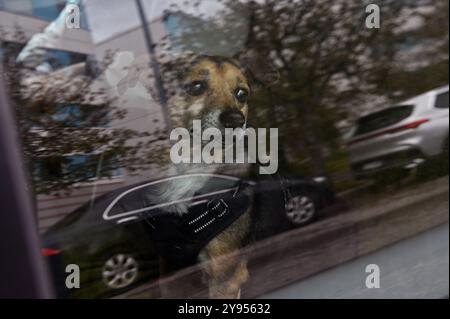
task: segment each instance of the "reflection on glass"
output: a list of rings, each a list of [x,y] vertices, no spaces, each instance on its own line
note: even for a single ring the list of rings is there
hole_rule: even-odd
[[[155,51],[148,53],[134,1],[95,0],[82,2],[82,29],[70,30],[64,23],[66,1],[0,1],[0,26],[0,57],[6,71],[4,77],[16,117],[43,244],[43,255],[49,260],[59,297],[258,297],[285,284],[297,282],[339,264],[369,254],[399,240],[448,221],[444,195],[448,193],[448,1],[389,2],[381,5],[381,29],[365,28],[365,5],[357,0],[307,1],[142,1]],[[278,128],[278,173],[266,177],[258,173],[258,163],[225,164],[185,163],[176,166],[169,157],[172,144],[168,127],[184,127],[192,135],[193,120],[202,120],[202,128]],[[64,264],[79,264],[82,274],[81,289],[71,290],[64,285]],[[160,99],[159,77],[167,97],[167,107]],[[22,27],[14,23],[21,15],[32,16]],[[113,19],[105,19],[106,9]]]

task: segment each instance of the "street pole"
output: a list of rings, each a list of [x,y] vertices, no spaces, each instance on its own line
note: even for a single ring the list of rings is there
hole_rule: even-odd
[[[155,51],[155,45],[154,45],[149,25],[141,0],[136,0],[136,4],[140,19],[144,35],[144,38],[146,45],[150,58],[150,66],[153,70],[155,83],[157,92],[159,96],[159,100],[162,110],[164,118],[166,130],[170,132],[171,128],[171,124],[168,111],[167,94],[162,82],[159,64],[156,58]]]

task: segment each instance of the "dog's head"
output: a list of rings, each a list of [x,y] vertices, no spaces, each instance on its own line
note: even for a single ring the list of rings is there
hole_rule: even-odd
[[[237,128],[246,126],[249,109],[248,99],[253,92],[255,77],[247,65],[242,64],[242,60],[213,56],[190,56],[174,66],[177,70],[177,87],[169,103],[174,126],[190,128],[193,120],[202,120],[202,129],[214,127],[222,131],[226,128]],[[259,67],[264,69],[264,65]]]

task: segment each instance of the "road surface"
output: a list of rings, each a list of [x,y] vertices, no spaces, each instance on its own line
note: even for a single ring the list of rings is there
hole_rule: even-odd
[[[287,299],[298,298],[403,298],[446,298],[449,294],[449,224],[447,223],[408,239],[404,240],[373,253],[340,265],[294,284],[261,296],[261,298]],[[367,288],[365,282],[368,275],[365,271],[368,264],[377,264],[380,271],[380,288]]]

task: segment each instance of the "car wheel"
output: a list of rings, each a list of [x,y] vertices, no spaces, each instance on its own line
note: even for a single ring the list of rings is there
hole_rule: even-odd
[[[136,281],[138,274],[139,270],[139,266],[137,261],[132,255],[119,253],[114,255],[105,261],[102,271],[102,277],[103,281],[108,288],[113,289],[119,289],[124,288],[132,284]]]
[[[317,202],[312,194],[304,192],[296,194],[286,201],[285,207],[286,217],[290,223],[296,226],[300,226],[308,223],[312,221],[316,215],[317,209]]]

